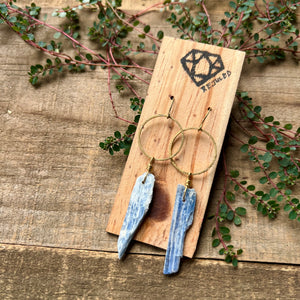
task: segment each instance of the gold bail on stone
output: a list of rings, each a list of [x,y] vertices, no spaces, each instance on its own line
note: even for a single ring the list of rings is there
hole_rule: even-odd
[[[191,188],[191,179],[192,175],[193,174],[189,173],[186,180],[184,193],[183,194],[183,202],[185,202],[185,198],[186,194],[188,188]]]
[[[153,156],[148,164],[147,168],[147,172],[142,182],[142,184],[144,184],[146,180],[149,173],[150,173],[153,166],[153,163],[155,159],[154,158]]]

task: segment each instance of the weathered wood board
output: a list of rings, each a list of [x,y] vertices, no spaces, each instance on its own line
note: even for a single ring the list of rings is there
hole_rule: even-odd
[[[248,262],[240,263],[238,269],[234,269],[223,262],[211,260],[196,259],[192,261],[186,260],[177,276],[166,277],[161,273],[164,257],[144,255],[129,255],[125,261],[120,262],[114,253],[66,249],[54,249],[42,247],[6,245],[0,245],[0,298],[17,300],[30,299],[53,299],[66,300],[75,299],[94,300],[135,299],[144,300],[149,299],[153,300],[170,299],[174,300],[193,299],[262,299],[299,299],[300,295],[299,280],[299,266],[291,266],[275,264],[252,263]]]
[[[174,96],[175,100],[171,115],[185,128],[199,126],[209,107],[213,109],[205,122],[204,129],[210,133],[216,141],[218,156],[221,149],[238,82],[244,59],[243,52],[173,38],[165,37],[158,56],[138,128],[151,116],[157,114],[167,114],[170,106],[170,96]],[[140,241],[165,249],[167,246],[169,231],[177,185],[185,182],[185,177],[169,164],[156,162],[154,166],[154,172],[156,179],[155,190],[148,218],[143,223],[135,238]],[[126,165],[108,224],[107,231],[115,234],[119,234],[136,178],[143,173],[149,160],[140,149],[136,138],[133,143]],[[175,158],[177,165],[188,172],[196,172],[204,169],[212,162],[214,149],[213,144],[204,134],[193,135],[187,134],[182,151]],[[197,194],[197,201],[193,225],[187,233],[184,254],[189,257],[193,256],[196,247],[201,226],[205,212],[215,171],[216,163],[212,168],[202,175],[193,177],[193,186]],[[148,123],[143,132],[141,141],[147,153],[156,158],[169,157],[169,144],[172,138],[180,129],[171,120],[165,121],[160,118],[152,121],[152,124]]]

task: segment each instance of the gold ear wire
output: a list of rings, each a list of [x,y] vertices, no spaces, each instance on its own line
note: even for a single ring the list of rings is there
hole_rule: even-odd
[[[174,96],[170,96],[171,101],[172,101],[168,112],[167,116],[168,120],[171,116],[170,115],[174,102]]]
[[[208,107],[208,110],[201,123],[200,124],[198,131],[200,131],[202,128],[204,122],[208,116],[209,114],[212,110],[212,108],[210,107]]]

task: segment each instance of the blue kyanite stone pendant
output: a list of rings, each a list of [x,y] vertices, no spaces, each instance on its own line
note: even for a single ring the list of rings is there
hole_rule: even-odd
[[[150,204],[152,200],[155,178],[153,174],[149,173],[145,173],[137,178],[136,182],[133,189],[128,207],[118,240],[118,255],[120,260],[123,257],[130,242],[134,236],[136,231],[140,225],[148,210]]]
[[[180,260],[183,255],[184,242],[185,238],[186,232],[192,224],[195,207],[196,199],[196,193],[194,189],[187,188],[186,193],[184,198],[185,186],[181,185],[177,185],[177,190],[170,231],[169,236],[168,246],[166,254],[164,268],[163,273],[167,275],[172,274],[178,272],[180,264]]]

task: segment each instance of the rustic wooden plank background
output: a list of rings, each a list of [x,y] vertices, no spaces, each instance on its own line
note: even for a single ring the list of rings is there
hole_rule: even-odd
[[[299,299],[299,270],[300,258],[298,254],[300,242],[299,223],[288,220],[283,211],[276,222],[259,216],[252,207],[241,198],[237,200],[237,204],[242,203],[249,210],[243,226],[233,231],[235,246],[244,248],[243,261],[237,270],[222,262],[216,250],[211,248],[211,237],[212,221],[205,220],[194,260],[184,260],[179,277],[166,278],[161,275],[164,251],[136,242],[131,249],[131,253],[124,262],[117,262],[116,237],[106,233],[105,229],[126,160],[122,154],[112,157],[98,148],[98,142],[117,129],[126,126],[114,118],[107,94],[106,75],[102,70],[57,77],[36,88],[29,85],[27,75],[30,65],[46,58],[26,45],[4,26],[0,26],[0,73],[1,83],[0,110],[0,230],[0,291],[1,299],[41,299],[45,298],[74,299],[104,299],[145,298],[160,299],[169,293],[171,299],[190,299],[192,293],[194,298],[221,298],[226,297],[272,299],[276,298],[289,299]],[[291,122],[299,127],[299,97],[300,93],[299,68],[291,59],[283,63],[270,64],[262,67],[258,64],[244,65],[239,87],[248,91],[258,105],[263,105],[266,116],[271,114],[283,122]],[[250,181],[251,165],[239,151],[236,143],[230,139],[226,145],[229,167],[243,169],[242,175]],[[207,215],[213,213],[222,185],[222,172],[217,170],[209,203]],[[155,30],[162,28],[166,34],[174,34],[162,20],[160,12],[155,12],[144,17]],[[66,1],[43,1],[37,2],[48,15],[51,22],[57,25],[60,20],[50,17],[54,7],[66,6]],[[207,2],[214,21],[220,18],[225,4],[215,0]],[[122,116],[130,117],[128,97],[121,98],[115,93],[117,108]],[[156,1],[124,1],[124,8],[139,10]],[[147,87],[137,84],[140,93],[146,95]],[[154,66],[154,61],[148,61],[147,65]],[[30,4],[29,0],[18,3]],[[238,116],[237,108],[232,113]]]

